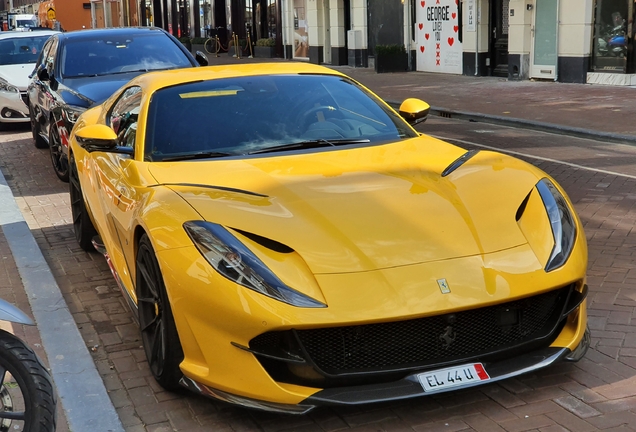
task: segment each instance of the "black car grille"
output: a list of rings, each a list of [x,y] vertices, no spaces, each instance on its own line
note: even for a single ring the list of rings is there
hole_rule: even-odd
[[[26,92],[20,92],[20,96],[25,105],[28,106],[28,93]]]
[[[449,364],[461,361],[500,354],[520,353],[536,347],[537,343],[547,347],[559,331],[566,302],[573,285],[535,296],[497,305],[443,315],[402,321],[363,325],[265,333],[250,341],[250,349],[273,351],[281,349],[286,352],[295,351],[324,376],[333,377],[364,373],[383,373],[420,367]],[[268,370],[273,365],[269,358],[264,364]]]

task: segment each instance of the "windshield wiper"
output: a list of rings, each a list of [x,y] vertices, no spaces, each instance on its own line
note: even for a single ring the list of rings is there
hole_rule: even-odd
[[[175,154],[163,157],[161,157],[160,161],[178,161],[199,159],[214,158],[230,156],[235,156],[235,154],[220,152],[206,151],[201,152],[180,154]]]
[[[300,142],[292,143],[269,147],[249,152],[250,155],[255,154],[265,153],[278,151],[304,149],[351,144],[369,143],[370,139],[334,139],[330,140],[322,139],[316,139],[314,140],[308,140]]]

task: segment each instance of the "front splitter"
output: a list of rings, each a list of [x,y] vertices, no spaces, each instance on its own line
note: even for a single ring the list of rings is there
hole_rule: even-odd
[[[490,379],[483,381],[479,381],[432,392],[425,391],[418,378],[419,374],[427,371],[421,371],[397,381],[387,383],[335,388],[325,389],[318,392],[301,402],[302,405],[353,405],[398,400],[462,389],[490,383],[502,380],[546,367],[565,359],[572,352],[567,348],[554,348],[550,347],[520,356],[496,362],[482,363]]]

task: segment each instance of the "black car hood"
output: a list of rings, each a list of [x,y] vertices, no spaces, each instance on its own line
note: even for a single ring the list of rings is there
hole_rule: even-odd
[[[93,77],[68,78],[59,83],[58,92],[66,104],[88,108],[103,102],[114,93],[114,92],[140,73],[138,72],[127,73]]]

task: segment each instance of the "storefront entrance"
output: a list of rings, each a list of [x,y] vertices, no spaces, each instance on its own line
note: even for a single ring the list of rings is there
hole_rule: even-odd
[[[534,14],[532,26],[532,40],[533,48],[531,52],[531,58],[530,77],[533,78],[557,79],[557,50],[558,14],[559,0],[536,0],[534,8]]]
[[[508,50],[509,16],[509,0],[494,0],[491,12],[491,35],[492,35],[490,47],[490,63],[493,76],[508,77]]]

